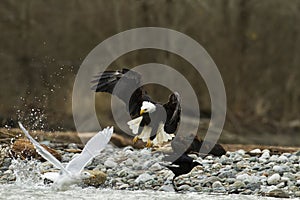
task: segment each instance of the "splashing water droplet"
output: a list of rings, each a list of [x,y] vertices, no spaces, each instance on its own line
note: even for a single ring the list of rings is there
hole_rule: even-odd
[[[26,187],[28,188],[33,186],[42,185],[43,183],[40,172],[40,167],[41,163],[39,161],[35,160],[22,160],[19,158],[12,160],[12,163],[10,167],[13,171],[14,174],[16,178],[16,184],[22,187]]]

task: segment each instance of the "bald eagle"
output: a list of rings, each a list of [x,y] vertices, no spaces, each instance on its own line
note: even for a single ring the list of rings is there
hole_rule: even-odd
[[[141,83],[141,75],[133,70],[126,69],[111,71],[105,71],[98,74],[92,82],[97,84],[91,87],[96,92],[104,92],[116,95],[119,98],[125,102],[127,110],[128,110],[132,120],[128,121],[127,123],[132,132],[135,136],[132,142],[136,143],[140,138],[143,142],[147,142],[145,147],[150,147],[153,145],[158,145],[171,140],[175,133],[180,119],[181,110],[179,93],[175,92],[170,95],[167,103],[161,104],[153,101],[144,89]]]

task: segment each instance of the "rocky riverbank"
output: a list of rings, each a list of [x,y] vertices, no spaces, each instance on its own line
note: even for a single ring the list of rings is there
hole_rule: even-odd
[[[275,154],[268,149],[254,149],[250,151],[240,150],[229,152],[220,157],[208,156],[203,159],[194,154],[190,155],[203,165],[197,167],[190,173],[179,177],[175,179],[176,184],[180,192],[216,193],[223,194],[240,194],[279,197],[300,197],[300,151],[287,153]],[[164,156],[161,152],[149,149],[135,149],[130,146],[123,148],[114,147],[113,145],[108,145],[106,149],[87,166],[87,170],[102,171],[107,175],[106,180],[101,187],[123,190],[137,190],[174,191],[171,181],[173,176],[172,172],[165,167],[167,163],[161,162]],[[4,184],[14,182],[19,174],[17,172],[21,165],[16,165],[10,155],[10,146],[1,144],[0,167],[0,183]],[[75,154],[80,152],[80,148],[75,144],[70,144],[66,146],[60,144],[51,143],[47,144],[61,154],[63,162],[68,162]],[[54,170],[49,162],[44,162],[36,161],[21,166],[27,168],[33,168],[38,165],[39,172],[42,172]],[[39,178],[40,174],[35,172],[35,178]],[[18,162],[31,162],[19,160]]]

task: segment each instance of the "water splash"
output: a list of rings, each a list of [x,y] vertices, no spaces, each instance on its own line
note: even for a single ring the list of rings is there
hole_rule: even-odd
[[[19,186],[29,188],[35,186],[39,186],[44,185],[41,176],[40,170],[41,162],[31,159],[33,160],[22,160],[19,158],[15,159],[13,159],[10,168],[13,172],[16,178],[15,184]]]
[[[30,125],[30,129],[42,129],[42,131],[45,127],[46,121],[47,121],[47,117],[45,114],[44,108],[31,108],[32,106],[25,104],[24,103],[24,107],[27,109],[21,110],[18,109],[16,114],[17,114],[18,121],[22,121],[23,123],[28,124]]]

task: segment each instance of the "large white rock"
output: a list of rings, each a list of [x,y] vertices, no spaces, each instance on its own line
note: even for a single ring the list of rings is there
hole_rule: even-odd
[[[128,158],[124,163],[126,164],[124,165],[131,166],[134,164],[134,163],[132,159],[130,158]]]
[[[236,179],[242,181],[249,180],[250,176],[247,174],[240,174],[236,176]]]
[[[260,149],[254,149],[249,152],[252,154],[261,154],[262,153]]]
[[[236,179],[244,182],[245,183],[253,183],[258,182],[260,181],[260,177],[254,176],[256,175],[251,175],[251,176],[247,174],[240,174],[236,176]]]
[[[153,171],[158,171],[162,169],[161,165],[158,163],[156,163],[152,165],[149,169]]]
[[[147,173],[144,173],[140,175],[139,176],[135,181],[137,183],[141,183],[142,181],[142,183],[153,179],[153,176],[152,176]]]
[[[273,168],[274,171],[280,173],[286,172],[289,171],[289,167],[285,165],[274,165]]]
[[[269,185],[275,185],[279,183],[281,178],[279,174],[277,173],[273,174],[272,176],[268,177],[267,182]]]
[[[267,151],[263,152],[263,153],[260,158],[263,159],[269,159],[270,157],[270,153]]]
[[[279,155],[278,162],[279,162],[283,163],[288,162],[288,158],[286,156],[282,155],[280,157]]]

